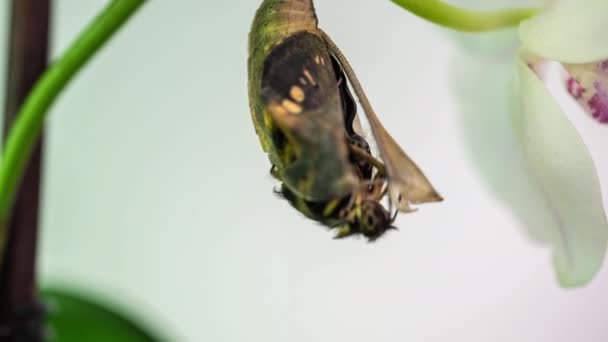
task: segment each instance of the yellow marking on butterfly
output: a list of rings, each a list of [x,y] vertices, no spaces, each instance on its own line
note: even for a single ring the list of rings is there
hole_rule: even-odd
[[[291,90],[290,91],[290,96],[296,101],[300,103],[304,101],[305,97],[305,94],[301,87],[297,86],[292,86]]]
[[[310,209],[308,205],[305,201],[300,198],[296,198],[295,203],[294,203],[296,207],[297,208],[305,215],[309,217],[314,217],[314,215],[312,211]]]
[[[355,217],[358,219],[356,220],[360,220],[362,216],[361,204],[363,200],[362,196],[360,193],[356,195],[355,200]]]
[[[292,114],[300,114],[302,111],[302,107],[299,105],[290,100],[286,99],[285,98],[282,102],[282,107],[287,111]]]
[[[343,238],[352,234],[352,231],[349,225],[348,224],[344,224],[338,228],[338,231],[335,237],[337,239]]]
[[[307,80],[314,86],[316,86],[316,83],[309,70],[305,68],[303,71],[303,73]]]
[[[269,130],[273,127],[274,123],[272,119],[271,114],[269,111],[270,110],[265,110],[264,113],[263,117],[265,128],[266,126]]]
[[[273,113],[276,115],[278,115],[283,116],[288,115],[288,110],[283,106],[278,104],[274,101],[273,101],[268,104],[268,109]],[[269,124],[272,120],[269,114],[268,118]]]
[[[339,199],[335,199],[331,201],[330,201],[325,208],[323,214],[324,217],[326,217],[330,216],[335,209],[336,209],[339,204],[341,200]]]

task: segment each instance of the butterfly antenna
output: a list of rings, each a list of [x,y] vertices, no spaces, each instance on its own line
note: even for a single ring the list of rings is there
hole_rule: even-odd
[[[390,221],[391,224],[395,221],[398,215],[399,211],[397,210],[396,210]],[[396,229],[396,227],[392,227],[391,225],[391,227]]]

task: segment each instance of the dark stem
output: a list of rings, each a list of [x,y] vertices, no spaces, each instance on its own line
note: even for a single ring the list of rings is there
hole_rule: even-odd
[[[30,160],[7,224],[8,230],[7,244],[0,271],[0,340],[39,341],[43,336],[42,314],[38,300],[36,280],[36,258],[39,217],[40,188],[42,153],[42,137],[40,137]],[[12,12],[10,26],[9,56],[4,131],[5,138],[19,109],[30,90],[47,67],[49,42],[50,0],[12,0]]]

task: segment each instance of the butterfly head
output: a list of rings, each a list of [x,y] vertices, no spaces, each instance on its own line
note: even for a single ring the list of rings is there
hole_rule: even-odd
[[[367,238],[370,242],[374,241],[383,235],[388,230],[396,229],[392,224],[396,218],[390,214],[379,201],[370,198],[358,201],[352,206],[346,214],[346,221],[339,229],[336,238],[343,238],[355,234],[361,234]]]

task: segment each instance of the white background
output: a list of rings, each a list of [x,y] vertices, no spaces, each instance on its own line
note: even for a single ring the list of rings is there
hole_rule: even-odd
[[[529,239],[517,211],[519,175],[508,171],[512,150],[506,94],[512,74],[511,66],[494,63],[496,59],[510,60],[510,49],[480,52],[473,47],[494,37],[450,33],[425,22],[384,1],[319,0],[316,5],[321,23],[349,58],[382,120],[445,197],[445,203],[424,206],[416,213],[398,218],[399,229],[371,245],[360,239],[333,241],[329,232],[302,217],[272,193],[274,182],[268,174],[269,164],[258,143],[249,115],[246,85],[246,49],[248,29],[259,1],[150,1],[69,87],[52,111],[49,123],[40,269],[43,283],[86,289],[133,311],[179,341],[259,341],[322,342],[336,341],[509,342],[608,341],[608,268],[604,268],[587,288],[566,291],[558,286],[553,273],[549,249]],[[58,0],[55,8],[53,45],[56,56],[106,2]],[[601,127],[580,113],[573,115],[597,161],[600,176],[608,174],[607,127]],[[6,25],[0,25],[0,43],[6,47]],[[0,53],[0,74],[5,75],[5,53]],[[2,2],[0,17],[5,24],[8,7]],[[478,52],[465,52],[463,43]],[[603,177],[605,195],[608,178]]]

